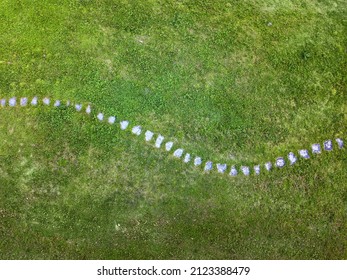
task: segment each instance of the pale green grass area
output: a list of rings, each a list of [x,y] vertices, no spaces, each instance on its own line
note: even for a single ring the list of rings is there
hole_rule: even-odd
[[[50,96],[56,99],[91,102],[96,110],[91,117],[76,112],[71,108],[0,108],[0,258],[9,259],[243,259],[347,259],[347,164],[346,149],[326,152],[282,169],[256,176],[233,178],[213,172],[206,174],[199,168],[184,164],[162,149],[156,149],[141,137],[97,121],[94,114],[100,111],[162,134],[192,154],[214,162],[240,165],[264,163],[302,148],[310,149],[311,144],[338,137],[346,140],[347,107],[346,103],[347,67],[347,4],[343,1],[255,1],[58,1],[0,1],[0,97],[25,96]]]

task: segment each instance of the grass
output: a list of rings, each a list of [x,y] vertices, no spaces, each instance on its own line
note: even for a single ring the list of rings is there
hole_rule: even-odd
[[[97,109],[108,115],[115,114],[119,120],[126,119],[174,140],[184,149],[207,160],[234,165],[263,163],[318,142],[339,137],[346,140],[347,108],[347,4],[342,0],[263,1],[259,0],[235,1],[58,1],[4,1],[0,1],[0,95],[7,98],[14,96],[51,96],[56,99],[92,102]],[[345,149],[322,153],[307,161],[301,160],[294,166],[256,176],[233,178],[213,172],[209,174],[175,159],[162,149],[156,149],[141,139],[68,108],[51,109],[41,108],[4,108],[0,109],[0,258],[5,259],[347,259],[347,158]]]

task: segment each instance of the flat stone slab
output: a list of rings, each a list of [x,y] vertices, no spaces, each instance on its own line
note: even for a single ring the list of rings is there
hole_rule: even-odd
[[[276,166],[280,168],[281,168],[285,166],[285,161],[283,157],[280,157],[276,159]]]
[[[173,155],[178,158],[180,158],[182,155],[184,151],[184,150],[180,148],[176,150],[175,151]]]
[[[33,106],[36,106],[38,103],[38,98],[36,97],[34,97],[31,102],[32,107]]]
[[[86,109],[86,113],[89,114],[91,113],[91,107],[89,104]]]
[[[340,149],[342,149],[344,147],[344,143],[342,139],[338,138],[337,137],[336,141]]]
[[[132,133],[138,136],[141,134],[142,130],[141,126],[134,126],[132,129]]]
[[[59,107],[61,104],[60,100],[56,100],[54,104],[54,107]]]
[[[330,140],[328,140],[324,142],[324,149],[327,151],[329,151],[333,150],[332,141]]]
[[[259,175],[260,173],[260,165],[256,165],[255,167],[254,165],[254,171],[256,175]]]
[[[221,164],[219,163],[215,166],[217,167],[217,171],[220,173],[224,173],[225,172],[227,168],[227,164]]]
[[[45,105],[49,105],[50,103],[50,99],[46,97],[44,99],[43,97],[43,102]]]
[[[159,135],[156,140],[155,145],[156,148],[160,148],[161,145],[164,140],[164,137],[161,135]]]
[[[267,171],[270,171],[272,168],[272,163],[271,162],[267,162],[266,164],[265,162],[265,167]]]
[[[172,148],[174,143],[172,142],[167,142],[165,145],[165,147],[166,151],[170,151]]]
[[[202,161],[201,157],[196,157],[194,160],[194,165],[197,166],[201,165],[202,163]]]
[[[187,163],[190,161],[191,157],[189,153],[187,153],[184,158],[184,162]]]
[[[205,166],[204,170],[207,171],[208,171],[212,170],[213,166],[213,163],[211,161],[207,161],[205,165]]]
[[[249,176],[250,174],[250,170],[248,166],[241,166],[241,170],[242,172],[245,176]]]
[[[99,121],[103,121],[104,117],[103,113],[98,113],[97,118]]]
[[[24,97],[20,99],[20,105],[22,106],[26,106],[28,102],[28,98]]]
[[[122,130],[124,130],[128,127],[129,123],[128,121],[122,121],[121,123],[120,121],[120,126]]]
[[[237,176],[238,172],[235,166],[232,166],[230,171],[229,175],[233,176]]]
[[[115,116],[110,116],[108,119],[108,123],[110,124],[114,124],[116,119]]]
[[[1,106],[4,107],[6,106],[6,99],[1,99],[0,102]]]
[[[9,99],[9,106],[14,107],[16,104],[16,99],[17,98],[13,97]]]
[[[320,154],[321,152],[321,148],[320,144],[316,143],[314,144],[312,144],[312,153],[315,154]]]
[[[297,158],[293,152],[291,152],[288,154],[288,158],[290,162],[290,165],[293,165],[295,162],[296,164]]]
[[[77,112],[81,111],[82,107],[82,105],[80,104],[76,104],[75,107],[76,111],[79,111]]]
[[[302,158],[309,159],[310,157],[308,151],[305,149],[301,149],[303,150],[299,150],[299,154]]]
[[[145,134],[145,140],[148,142],[153,138],[154,134],[152,131],[146,131]]]

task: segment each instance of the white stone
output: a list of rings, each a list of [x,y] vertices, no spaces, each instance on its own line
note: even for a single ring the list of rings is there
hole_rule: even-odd
[[[256,165],[255,167],[254,165],[254,170],[256,175],[259,175],[260,173],[260,165]]]
[[[13,97],[9,99],[9,106],[13,107],[14,106],[16,105],[16,97]]]
[[[38,98],[36,97],[34,97],[31,102],[32,107],[33,106],[36,106],[38,103]]]
[[[209,162],[206,162],[204,170],[207,171],[208,171],[212,170],[213,164],[211,161],[207,161]]]
[[[196,157],[194,160],[194,165],[197,166],[202,164],[202,160],[201,157]]]
[[[312,144],[312,152],[313,154],[317,154],[321,153],[321,148],[320,144]]]
[[[237,176],[238,172],[235,166],[232,166],[230,171],[229,175],[233,176]]]
[[[24,97],[20,99],[20,105],[22,106],[26,106],[28,101],[28,98]]]
[[[184,158],[184,162],[187,163],[190,161],[191,157],[189,153],[187,153]]]
[[[86,109],[86,113],[89,114],[91,113],[91,107],[89,104]]]
[[[299,153],[302,158],[309,159],[310,157],[308,151],[304,149],[303,149],[299,151]]]
[[[293,152],[291,152],[288,154],[288,158],[290,162],[290,165],[293,165],[297,160],[297,158]]]
[[[4,107],[6,104],[6,99],[1,99],[1,101],[0,102],[2,107]]]
[[[50,103],[50,99],[46,97],[43,99],[43,103],[46,105],[49,105]]]
[[[110,124],[114,124],[114,123],[116,119],[114,116],[110,116],[108,119],[108,123]]]
[[[75,108],[77,111],[81,111],[82,107],[82,105],[81,104],[77,104],[76,103]]]
[[[161,135],[159,135],[156,140],[155,145],[156,148],[160,148],[161,145],[164,139],[165,138]]]
[[[141,126],[136,126],[132,128],[132,133],[138,136],[140,135],[142,131]]]
[[[342,139],[338,138],[337,137],[336,141],[340,149],[342,149],[344,145],[344,143]]]
[[[66,106],[70,106],[71,102],[69,100],[66,102]]]
[[[122,130],[124,130],[128,127],[129,123],[128,121],[122,121],[121,123],[120,121],[120,126]]]
[[[59,107],[61,104],[60,100],[56,100],[54,104],[54,107]]]
[[[152,131],[146,131],[145,135],[145,139],[147,142],[151,140],[153,138],[154,134]]]
[[[167,142],[165,145],[165,147],[166,151],[170,151],[172,148],[174,143],[172,142]]]
[[[219,163],[215,166],[217,166],[217,171],[220,173],[224,173],[225,172],[227,168],[227,164],[219,164]]]
[[[175,151],[173,155],[178,158],[180,158],[182,155],[184,150],[180,148],[180,149],[175,150]]]
[[[285,166],[285,161],[283,157],[280,157],[276,159],[276,166],[280,168],[281,168]]]
[[[328,140],[324,142],[324,149],[327,151],[331,151],[333,149],[332,145],[332,141],[330,140]]]
[[[271,162],[267,162],[266,164],[265,162],[265,167],[267,171],[270,171],[272,168],[272,163]]]
[[[244,175],[248,176],[250,174],[250,170],[248,166],[241,166],[241,171],[242,171]]]
[[[98,113],[97,118],[100,122],[101,121],[105,118],[104,117],[103,113]]]

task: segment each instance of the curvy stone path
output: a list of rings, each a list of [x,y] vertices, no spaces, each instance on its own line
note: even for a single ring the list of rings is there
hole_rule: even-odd
[[[136,125],[131,127],[131,131],[134,135],[139,136],[144,133],[144,138],[146,142],[151,142],[155,137],[154,147],[160,149],[163,145],[168,152],[173,151],[173,156],[179,159],[183,159],[183,162],[187,164],[191,162],[196,166],[203,166],[204,171],[208,172],[215,168],[220,173],[229,173],[230,176],[236,176],[240,174],[247,176],[251,174],[258,175],[264,170],[269,171],[274,167],[279,168],[283,168],[286,164],[293,165],[298,161],[298,158],[309,159],[312,155],[322,153],[322,149],[326,152],[332,151],[334,145],[340,149],[344,149],[344,141],[338,137],[335,141],[329,140],[324,141],[322,147],[320,143],[315,143],[311,145],[311,156],[308,149],[303,149],[299,150],[297,155],[291,151],[287,156],[287,160],[285,157],[279,157],[272,162],[271,161],[253,166],[241,166],[238,170],[233,164],[228,171],[227,164],[218,163],[214,164],[213,162],[208,160],[204,162],[202,158],[198,156],[192,157],[192,155],[180,147],[173,149],[174,142],[170,141],[165,142],[165,137],[158,133],[155,133],[149,130],[144,131],[141,125]],[[77,112],[84,112],[90,115],[92,110],[91,104],[85,105],[78,103],[73,103],[69,101],[64,102],[46,97],[41,100],[37,97],[34,97],[30,100],[26,97],[17,98],[13,97],[8,99],[0,99],[0,107],[13,107],[18,106],[22,107],[29,106],[35,107],[41,103],[45,106],[59,107],[63,105],[68,106],[73,106]],[[114,125],[116,122],[116,116],[110,116],[106,117],[103,112],[99,112],[95,115],[100,122],[107,121],[110,125]],[[130,125],[129,121],[123,120],[118,123],[121,130],[126,130]]]

